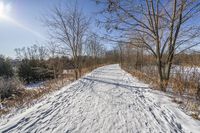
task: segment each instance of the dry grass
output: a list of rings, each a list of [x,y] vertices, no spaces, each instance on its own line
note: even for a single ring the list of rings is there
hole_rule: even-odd
[[[129,67],[129,69],[125,67],[122,68],[127,71],[129,73],[135,77],[137,77],[137,78],[145,83],[149,84],[153,87],[151,88],[158,89],[159,89],[158,84],[158,79],[154,76],[150,76],[147,74],[142,72],[135,69],[130,69]]]
[[[172,99],[173,97],[173,102],[175,102],[184,108],[187,112],[191,112],[189,115],[196,119],[200,119],[200,72],[196,71],[193,72],[189,71],[188,73],[184,73],[180,70],[181,71],[176,71],[176,73],[172,76],[171,77],[168,83],[168,87],[171,88],[172,88],[173,94]],[[131,74],[136,77],[140,80],[144,81],[146,83],[151,85],[153,89],[158,89],[159,91],[159,83],[155,73],[153,75],[151,70],[146,69],[145,73],[142,72],[137,70],[128,68],[123,66],[123,70],[124,69]]]
[[[33,100],[36,100],[47,94],[48,94],[63,87],[64,86],[69,83],[69,79],[67,78],[63,79],[59,79],[51,80],[45,82],[43,87],[33,90],[27,90],[23,88],[22,88],[18,94],[5,99],[2,102],[1,100],[1,104],[3,107],[4,108],[0,109],[0,116],[9,112],[13,107],[18,108],[22,107],[23,106],[29,106],[31,105]]]
[[[174,92],[179,94],[180,95],[187,95],[197,98],[195,99],[199,99],[200,87],[200,72],[198,71],[192,71],[194,72],[189,71],[185,73],[180,70],[176,72],[176,74],[171,77],[169,84],[171,85]]]
[[[186,73],[185,74],[182,70],[178,70],[172,77],[171,75],[169,82],[165,82],[168,83],[168,87],[172,88],[173,92],[176,94],[182,95],[186,94],[195,97],[195,98],[200,100],[200,72],[198,71],[193,71],[191,74],[191,71],[189,71]],[[124,66],[123,65],[123,69],[124,69],[131,74],[136,77],[140,80],[144,81],[146,83],[151,84],[154,89],[158,89],[159,91],[159,81],[155,71],[151,70],[153,69],[148,69],[148,66],[145,70],[145,73],[135,69],[131,69]]]

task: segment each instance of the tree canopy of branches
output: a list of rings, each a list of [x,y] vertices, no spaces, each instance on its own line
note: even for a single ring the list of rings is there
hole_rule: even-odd
[[[104,56],[105,52],[105,48],[103,44],[101,44],[100,39],[98,35],[94,33],[90,33],[92,34],[88,36],[85,44],[85,51],[87,55],[88,56],[92,58],[94,68],[98,63],[98,58],[100,58]]]
[[[103,4],[105,8],[101,12],[105,16],[103,20],[100,20],[101,24],[104,24],[108,30],[120,31],[121,39],[124,39],[118,41],[123,41],[133,45],[144,47],[146,49],[153,55],[157,62],[157,66],[159,79],[160,88],[164,91],[166,91],[166,89],[170,75],[171,65],[172,67],[172,62],[176,54],[196,46],[200,43],[198,38],[200,34],[199,33],[200,26],[195,23],[194,19],[198,17],[200,10],[200,2],[197,0],[133,0],[96,0],[98,4]]]
[[[55,40],[57,42],[64,45],[66,49],[67,52],[68,50],[73,60],[74,67],[76,79],[81,75],[82,64],[81,63],[81,58],[83,50],[83,45],[85,38],[86,32],[88,28],[89,24],[89,20],[82,12],[78,6],[76,2],[74,6],[70,5],[68,6],[66,5],[54,8],[52,11],[51,15],[45,18],[45,24],[48,28],[51,35],[51,38]]]
[[[17,48],[15,49],[16,55],[19,60],[25,59],[34,60],[45,60],[47,57],[47,52],[48,52],[46,48],[43,46],[39,46],[35,44],[34,45],[26,48],[26,47],[21,48]]]

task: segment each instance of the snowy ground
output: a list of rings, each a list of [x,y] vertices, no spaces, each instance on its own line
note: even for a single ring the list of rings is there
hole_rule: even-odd
[[[190,74],[191,75],[194,73],[200,73],[200,67],[196,66],[185,66],[177,65],[173,65],[171,69],[171,73],[172,75],[178,73],[184,74],[186,75]],[[156,71],[157,73],[157,66],[153,65],[149,65],[151,66],[143,66],[142,68],[142,72],[148,73],[152,73],[153,75]]]
[[[146,133],[165,132],[169,133],[171,132],[200,133],[200,122],[193,119],[185,114],[179,109],[178,109],[176,104],[171,102],[171,100],[163,93],[149,89],[148,86],[140,82],[124,71],[120,69],[119,65],[109,65],[97,69],[92,72],[81,79],[63,88],[59,91],[49,96],[44,100],[28,109],[16,114],[13,116],[4,116],[0,121],[0,132],[11,132],[15,133],[22,132],[45,132],[49,133],[51,132],[60,133],[64,132],[68,133],[73,132],[80,133],[78,132],[97,133],[95,132],[108,133],[128,132],[133,133],[139,132]]]
[[[184,66],[174,65],[172,68],[172,73],[182,72],[187,74],[190,73],[191,74],[195,72],[200,72],[200,67],[194,66],[195,67]]]
[[[25,89],[29,90],[36,89],[40,89],[44,87],[43,83],[44,85],[44,82],[38,82],[36,83],[31,83],[27,85],[25,85]]]

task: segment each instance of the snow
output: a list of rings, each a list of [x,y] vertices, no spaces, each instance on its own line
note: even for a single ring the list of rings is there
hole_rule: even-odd
[[[172,72],[172,74],[177,73],[191,74],[196,73],[200,73],[200,67],[195,66],[191,67],[193,66],[185,66],[173,65],[172,68],[171,74]]]
[[[186,75],[190,74],[190,75],[194,73],[200,73],[200,67],[196,66],[186,66],[176,65],[172,65],[171,72],[172,75],[178,73],[184,74]],[[143,66],[142,68],[142,72],[148,73],[152,73],[152,74],[156,72],[157,72],[157,66],[153,65],[149,65],[151,66]]]
[[[0,132],[15,132],[13,133],[22,132],[48,132],[60,133],[64,132],[68,133],[70,132],[77,133],[81,132],[94,133],[98,132],[102,133],[131,132],[139,132],[144,133],[151,132],[155,133],[159,132],[174,133],[172,132],[183,133],[187,133],[191,132],[195,133],[199,133],[200,129],[200,122],[191,118],[191,117],[187,115],[174,103],[164,93],[150,89],[147,84],[142,83],[120,68],[119,65],[108,65],[97,69],[82,78],[54,93],[50,95],[41,102],[24,111],[18,112],[13,116],[9,115],[1,118],[0,123]]]
[[[44,87],[43,84],[45,83],[41,81],[42,82],[32,83],[31,83],[27,85],[25,85],[25,89],[29,90],[34,89],[40,89]]]

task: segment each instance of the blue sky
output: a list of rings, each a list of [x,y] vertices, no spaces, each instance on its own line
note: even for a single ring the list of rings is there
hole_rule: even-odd
[[[0,54],[11,57],[15,57],[15,54],[14,49],[16,48],[20,48],[26,46],[30,46],[39,41],[42,45],[48,38],[46,31],[47,31],[44,27],[43,22],[42,24],[41,19],[42,15],[47,14],[50,9],[57,5],[64,0],[4,0],[0,0]],[[97,7],[94,1],[88,0],[78,0],[78,2],[81,7],[86,15],[92,18],[92,19],[94,23],[95,13],[97,11]],[[9,16],[9,20],[7,19],[3,19],[2,14],[6,16]],[[65,0],[65,1],[69,2],[73,2],[73,0]],[[3,4],[3,10],[1,6]],[[93,23],[93,27],[95,27],[94,25]]]

